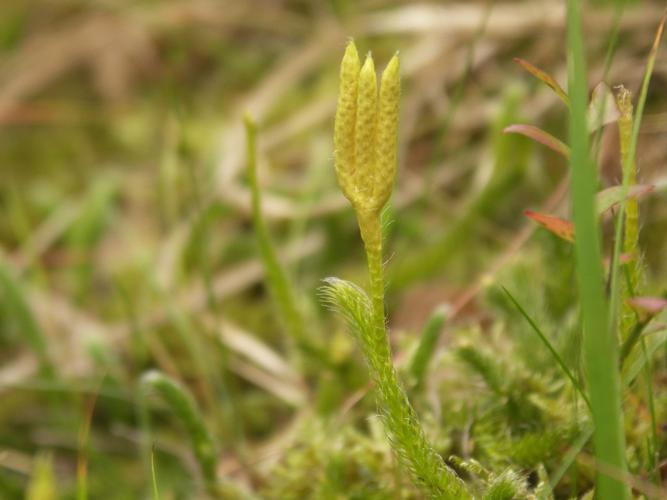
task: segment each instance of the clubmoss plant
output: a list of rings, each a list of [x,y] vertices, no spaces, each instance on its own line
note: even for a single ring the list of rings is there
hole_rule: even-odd
[[[360,344],[377,389],[378,405],[393,448],[401,463],[409,469],[414,480],[430,498],[460,499],[470,497],[464,484],[446,464],[429,443],[416,415],[399,383],[393,364],[386,330],[382,249],[381,212],[390,197],[395,176],[397,131],[400,94],[399,61],[397,55],[392,58],[382,75],[380,88],[378,93],[373,59],[369,54],[361,67],[355,43],[349,41],[342,61],[340,75],[340,91],[336,115],[334,136],[336,173],[341,190],[351,203],[355,211],[366,253],[370,285],[370,297],[356,285],[334,278],[329,278],[322,290],[323,300],[340,311],[350,325]]]

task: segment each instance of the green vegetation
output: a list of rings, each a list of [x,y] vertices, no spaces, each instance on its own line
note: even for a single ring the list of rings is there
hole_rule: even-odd
[[[667,499],[667,390],[667,148],[663,2],[514,2],[262,1],[47,2],[0,2],[0,425],[0,499],[393,499]]]

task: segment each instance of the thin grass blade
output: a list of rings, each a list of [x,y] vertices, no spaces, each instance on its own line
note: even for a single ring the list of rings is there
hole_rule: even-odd
[[[627,472],[625,457],[625,440],[622,414],[617,339],[609,327],[608,306],[604,292],[604,283],[602,267],[600,233],[595,206],[596,172],[590,155],[587,116],[587,76],[582,35],[580,4],[577,0],[567,0],[568,88],[571,105],[569,129],[571,153],[571,191],[576,238],[575,243],[576,270],[584,332],[583,340],[584,358],[594,426],[593,438],[596,460],[601,464],[619,471],[623,474]],[[621,479],[599,472],[596,483],[596,496],[611,500],[625,500],[629,498],[629,488]]]
[[[541,329],[539,327],[535,321],[509,291],[503,286],[501,286],[502,289],[514,305],[541,340],[563,372],[571,382],[576,391],[580,394],[590,410],[591,405],[587,395],[558,352]]]

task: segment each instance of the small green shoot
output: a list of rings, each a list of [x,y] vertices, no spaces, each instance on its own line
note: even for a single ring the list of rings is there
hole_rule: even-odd
[[[408,371],[416,388],[422,387],[428,366],[435,353],[438,340],[442,332],[444,323],[446,318],[446,310],[443,306],[436,309],[426,324],[421,332],[417,348],[413,356],[409,366]]]
[[[192,450],[196,458],[208,489],[213,492],[217,487],[217,447],[192,396],[182,385],[166,375],[156,370],[152,370],[144,374],[139,385],[144,397],[153,393],[157,394],[168,406],[171,411],[181,422],[185,427],[190,439]]]
[[[380,338],[374,324],[372,302],[369,296],[355,284],[335,278],[327,278],[320,292],[322,301],[340,314],[346,321],[360,344],[373,380],[376,384],[379,410],[385,424],[393,448],[400,460],[408,469],[416,481],[430,498],[460,499],[469,497],[463,483],[430,445],[415,413],[398,381],[391,359],[385,332]]]

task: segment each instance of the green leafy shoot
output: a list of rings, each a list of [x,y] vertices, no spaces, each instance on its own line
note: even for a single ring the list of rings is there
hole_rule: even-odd
[[[440,337],[446,317],[446,313],[444,307],[439,307],[434,312],[426,324],[421,332],[417,348],[411,360],[408,371],[412,378],[416,388],[422,387],[428,366],[435,352],[438,340]]]
[[[521,477],[513,471],[508,470],[493,479],[488,489],[482,498],[484,500],[511,500],[524,497],[526,494],[525,479]]]
[[[179,383],[168,376],[156,370],[152,370],[143,375],[140,382],[140,388],[142,392],[142,397],[146,397],[152,394],[158,395],[167,405],[173,414],[179,419],[186,429],[189,437],[193,453],[196,458],[203,477],[210,491],[215,491],[217,486],[216,468],[217,464],[217,447],[200,411],[190,393]]]
[[[322,302],[339,313],[345,320],[359,342],[368,365],[371,376],[377,388],[378,406],[391,442],[402,464],[409,470],[416,481],[430,498],[461,499],[470,497],[464,484],[454,471],[449,468],[428,442],[417,416],[400,386],[386,346],[386,340],[378,337],[373,318],[373,303],[365,292],[355,284],[336,278],[327,278],[319,292]]]

